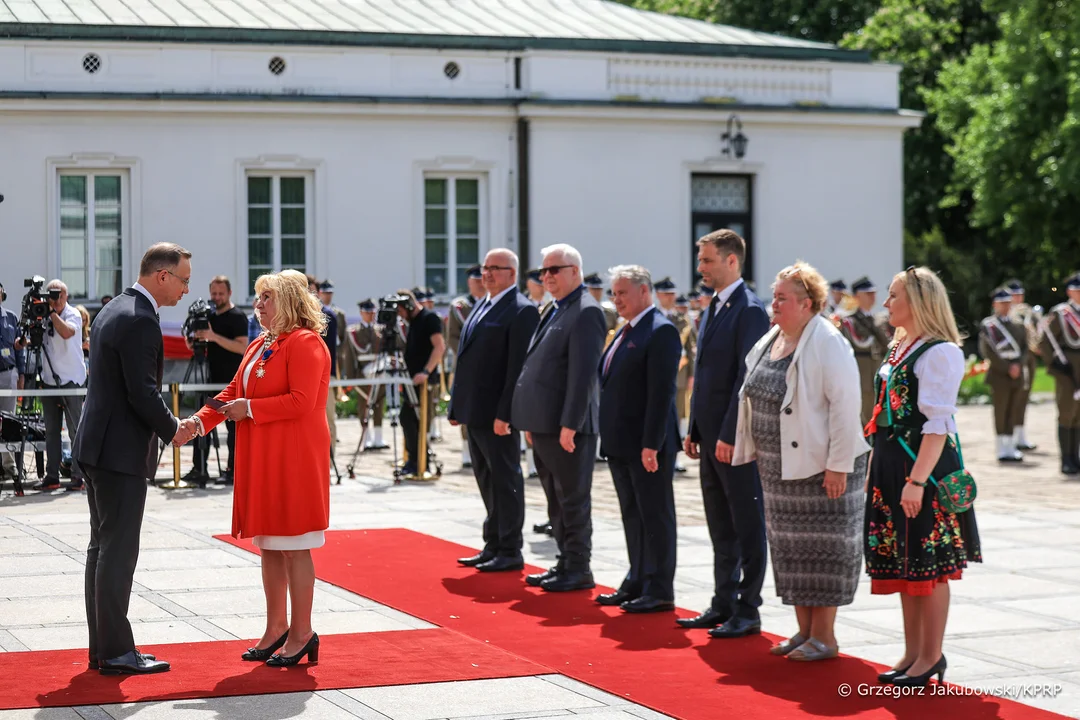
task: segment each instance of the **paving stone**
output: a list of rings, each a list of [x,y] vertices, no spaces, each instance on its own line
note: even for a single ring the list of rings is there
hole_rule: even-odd
[[[1080,655],[1076,652],[1080,644],[1080,629],[1065,629],[1054,631],[1036,631],[1021,633],[1009,636],[1007,640],[990,635],[979,637],[957,639],[950,642],[966,650],[980,654],[992,660],[996,658],[1008,661],[1021,662],[1043,670],[1058,670],[1063,671],[1080,670]]]
[[[86,648],[88,640],[88,631],[84,619],[81,624],[30,628],[13,628],[10,632],[31,650],[49,650]],[[148,622],[131,621],[132,631],[137,644],[146,645],[210,641],[215,638],[178,619],[168,621]]]
[[[369,688],[342,690],[349,696],[395,720],[436,720],[442,718],[459,718],[507,713],[597,707],[602,707],[603,703],[592,700],[572,691],[557,687],[539,678],[527,677],[456,682],[382,688]]]
[[[6,558],[18,555],[42,555],[55,554],[59,551],[39,539],[27,536],[22,537],[0,537],[0,557]]]
[[[84,565],[69,556],[54,554],[39,556],[21,556],[5,557],[0,564],[0,577],[8,577],[38,575],[49,575],[61,573],[80,573],[84,572]]]
[[[138,567],[143,570],[155,570],[200,569],[216,567],[250,567],[257,564],[257,559],[253,554],[247,562],[243,556],[239,557],[222,549],[210,548],[202,549],[154,550],[140,551]]]
[[[72,708],[41,708],[37,709],[25,709],[0,711],[0,720],[85,720]]]
[[[157,703],[112,705],[103,706],[114,718],[125,720],[264,720],[268,718],[300,718],[308,720],[355,720],[356,716],[311,692],[299,693],[284,693],[269,695],[253,695],[173,701]]]
[[[137,571],[134,578],[135,582],[151,590],[160,591],[237,588],[249,588],[253,586],[261,586],[261,571],[259,567],[224,567],[183,570],[159,570]]]
[[[67,595],[76,595],[84,591],[85,581],[85,573],[79,573],[33,576],[24,576],[16,579],[10,578],[0,584],[0,594],[8,599],[17,598],[48,598]]]
[[[312,625],[321,636],[340,634],[408,630],[417,628],[374,610],[358,610],[343,612],[318,612],[312,614]],[[265,615],[231,616],[207,619],[208,621],[226,631],[237,638],[260,638],[265,630]]]
[[[80,594],[46,598],[24,598],[0,601],[0,627],[12,628],[22,626],[55,623],[85,622],[86,615],[84,595]],[[133,620],[168,618],[172,615],[137,595],[133,595],[130,602],[128,618]]]

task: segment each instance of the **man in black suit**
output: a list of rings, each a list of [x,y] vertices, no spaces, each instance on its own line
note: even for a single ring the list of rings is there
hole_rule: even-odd
[[[548,499],[549,516],[559,551],[558,565],[544,573],[528,576],[527,582],[548,591],[566,591],[596,587],[591,571],[591,483],[597,448],[599,387],[596,370],[607,331],[603,311],[599,303],[583,290],[581,253],[567,244],[544,247],[542,273],[545,288],[554,299],[533,336],[513,396],[511,417],[513,426],[525,431],[536,453],[538,471]]]
[[[168,671],[168,663],[137,652],[127,615],[134,572],[137,562],[147,483],[156,473],[157,437],[182,445],[195,435],[194,420],[177,421],[162,400],[160,392],[164,364],[163,343],[157,308],[176,305],[187,292],[191,274],[190,252],[169,242],[151,246],[142,258],[139,281],[101,309],[94,323],[88,391],[72,454],[85,472],[91,531],[85,574],[85,597],[89,637],[90,667],[104,674],[142,674]]]
[[[481,553],[458,562],[485,572],[518,570],[523,567],[524,482],[520,459],[520,432],[509,424],[515,387],[530,341],[539,321],[539,312],[517,289],[518,257],[507,248],[488,251],[481,271],[486,297],[476,303],[462,327],[457,354],[457,362],[448,415],[451,425],[466,425],[472,467],[487,513],[483,530],[484,547]]]
[[[732,638],[761,632],[759,609],[767,556],[761,484],[755,463],[734,467],[731,463],[736,433],[738,394],[746,373],[745,356],[770,326],[764,303],[744,284],[741,276],[746,254],[745,240],[735,233],[722,228],[699,239],[698,271],[715,293],[701,322],[690,416],[690,433],[683,446],[690,459],[700,458],[701,482],[706,518],[714,551],[715,593],[709,608],[697,617],[677,620],[680,626],[690,628],[712,628],[711,637]]]
[[[680,332],[652,303],[652,281],[648,270],[639,266],[619,266],[611,270],[614,307],[626,322],[601,359],[599,370],[601,389],[599,412],[601,453],[606,456],[620,504],[630,563],[629,572],[616,592],[597,596],[600,605],[619,605],[625,612],[653,612],[674,610],[674,580],[676,561],[676,522],[673,480],[675,461],[680,445],[676,407],[676,382],[682,351]]]

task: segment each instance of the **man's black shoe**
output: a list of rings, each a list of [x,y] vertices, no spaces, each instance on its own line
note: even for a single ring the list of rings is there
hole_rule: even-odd
[[[596,588],[591,570],[572,570],[562,572],[554,577],[543,581],[540,586],[542,590],[549,592],[564,592]]]
[[[524,568],[524,562],[522,557],[517,557],[497,556],[490,560],[476,565],[476,569],[482,572],[498,572],[520,570]]]
[[[90,670],[99,670],[99,663],[96,659],[92,659],[88,661],[88,666]],[[151,654],[145,654],[141,653],[136,649],[136,653],[146,660],[156,660],[155,656]]]
[[[132,651],[122,656],[105,661],[99,663],[99,673],[103,675],[132,674],[148,674],[165,672],[169,670],[170,666],[169,662],[149,658],[134,651]]]
[[[678,626],[688,629],[698,629],[713,628],[721,625],[728,620],[729,615],[716,610],[710,607],[699,615],[692,618],[678,618],[676,621]]]
[[[542,573],[534,574],[526,576],[526,583],[531,586],[540,587],[544,581],[548,580],[557,576],[559,572],[558,567],[554,567]]]
[[[649,596],[644,596],[625,602],[620,606],[622,610],[628,613],[647,613],[671,611],[675,610],[675,603],[671,600],[664,600]]]
[[[415,476],[418,471],[417,465],[410,462],[407,462],[401,467],[400,472],[400,476]]]
[[[460,558],[456,561],[462,565],[468,567],[474,567],[480,564],[495,558],[495,553],[485,550],[473,556],[465,558]]]
[[[631,600],[635,599],[636,595],[632,593],[624,591],[620,589],[612,593],[598,595],[594,600],[599,604],[605,606],[618,606]]]
[[[32,489],[38,491],[46,492],[60,489],[62,487],[58,479],[45,479],[35,485]]]
[[[760,619],[752,619],[737,617],[732,617],[722,625],[709,631],[710,637],[727,639],[743,637],[754,634],[760,634],[761,630],[761,624]]]
[[[75,478],[64,488],[68,492],[73,492],[80,491],[84,489],[84,481],[80,478]]]
[[[553,531],[550,521],[546,523],[538,524],[533,525],[533,530],[535,533],[542,534],[552,535]]]

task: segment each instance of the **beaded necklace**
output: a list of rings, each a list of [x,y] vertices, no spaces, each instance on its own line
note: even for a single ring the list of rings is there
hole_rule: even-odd
[[[881,382],[881,389],[870,420],[864,428],[864,436],[868,437],[874,435],[878,429],[877,422],[877,418],[882,411],[888,382]],[[898,354],[900,342],[893,346],[885,362],[894,368],[900,365],[909,352],[916,346],[921,339],[921,336],[915,338],[912,342],[908,343],[903,352]]]

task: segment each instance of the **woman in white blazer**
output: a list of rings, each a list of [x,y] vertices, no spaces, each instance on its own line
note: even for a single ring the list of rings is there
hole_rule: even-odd
[[[762,483],[767,534],[777,593],[785,605],[795,605],[800,632],[770,650],[798,661],[824,660],[839,655],[834,626],[838,606],[852,603],[861,572],[864,493],[868,448],[860,422],[861,398],[859,371],[850,344],[822,313],[829,285],[815,269],[801,261],[779,272],[773,287],[773,326],[746,357],[747,375],[741,390],[733,465],[757,461]]]

